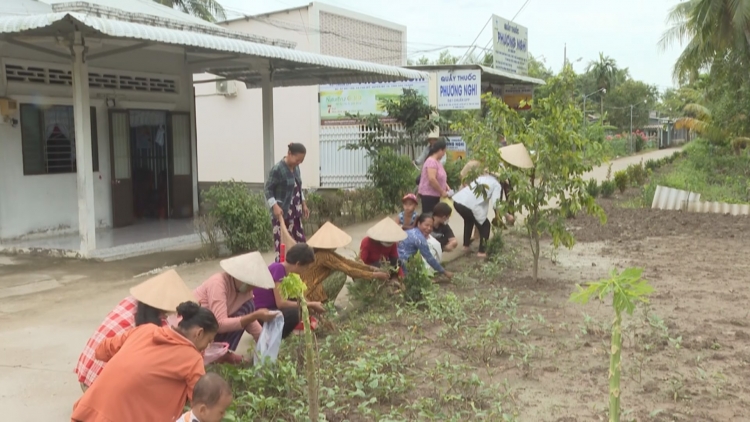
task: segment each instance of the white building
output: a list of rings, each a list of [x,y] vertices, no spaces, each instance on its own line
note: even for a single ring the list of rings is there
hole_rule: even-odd
[[[248,152],[256,161],[225,162],[223,166],[270,168],[274,153],[264,146],[273,145],[273,93],[276,86],[314,85],[333,79],[341,83],[401,80],[425,77],[421,72],[300,52],[291,49],[293,43],[233,32],[148,0],[94,0],[65,3],[60,0],[44,0],[52,6],[32,0],[4,0],[0,15],[0,250],[54,249],[92,258],[131,254],[131,244],[140,254],[165,248],[164,238],[170,238],[176,246],[195,237],[190,219],[198,210],[198,179],[193,82],[193,74],[207,71],[258,88],[253,94],[257,105],[243,114],[265,135]],[[230,127],[235,121],[227,114],[213,117],[217,125]],[[278,117],[296,111],[277,107]],[[216,139],[201,140],[204,146]]]
[[[395,66],[406,65],[406,27],[379,19],[317,2],[313,2],[306,6],[229,20],[220,24],[230,30],[292,41],[298,50]],[[200,183],[207,185],[223,180],[233,179],[255,185],[261,185],[265,178],[262,155],[255,153],[262,145],[261,91],[245,89],[244,85],[233,82],[216,83],[213,75],[196,75],[196,81],[203,79],[211,82],[196,84],[196,98],[198,145],[198,171]],[[330,159],[345,161],[355,153],[328,149],[326,157],[321,150],[321,133],[318,98],[318,86],[300,87],[276,88],[274,92],[275,140],[274,157],[276,162],[285,155],[290,142],[300,142],[306,145],[308,153],[301,168],[304,187],[321,186],[321,160]]]

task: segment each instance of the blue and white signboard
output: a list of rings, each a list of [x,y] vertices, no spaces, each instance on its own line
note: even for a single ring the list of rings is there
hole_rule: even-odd
[[[437,72],[438,84],[438,95],[437,108],[440,110],[463,110],[480,109],[481,105],[481,71],[477,69],[463,70],[441,71]]]
[[[525,27],[497,16],[493,14],[493,42],[494,68],[520,75],[528,75],[528,29]]]

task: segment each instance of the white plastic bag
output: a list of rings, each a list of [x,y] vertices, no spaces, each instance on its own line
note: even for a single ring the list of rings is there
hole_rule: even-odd
[[[254,364],[257,365],[263,362],[268,357],[272,362],[276,362],[278,356],[282,339],[284,324],[284,319],[283,314],[279,313],[272,321],[264,323],[262,330],[257,343],[254,358]]]

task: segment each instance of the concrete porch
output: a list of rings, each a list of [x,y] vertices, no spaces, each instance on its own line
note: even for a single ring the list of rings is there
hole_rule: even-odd
[[[192,220],[187,219],[179,220],[147,220],[125,227],[113,229],[96,229],[96,248],[90,252],[89,258],[107,261],[121,259],[158,252],[198,247],[201,243],[199,234],[195,230]],[[19,253],[39,253],[65,257],[77,258],[81,257],[80,250],[81,243],[79,233],[65,235],[0,242],[0,252]]]

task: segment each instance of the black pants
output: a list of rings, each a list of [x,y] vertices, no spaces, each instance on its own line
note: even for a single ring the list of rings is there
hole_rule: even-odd
[[[300,315],[300,311],[299,307],[292,308],[280,309],[281,312],[284,317],[284,325],[282,333],[282,339],[288,337],[299,323],[301,319]],[[259,321],[262,327],[263,322]]]
[[[434,196],[420,195],[421,203],[422,213],[432,213],[434,208],[440,201],[440,197]]]
[[[485,220],[482,224],[479,224],[474,216],[472,211],[467,207],[461,204],[454,202],[454,207],[456,211],[464,220],[464,233],[463,246],[467,247],[470,245],[472,236],[473,228],[475,227],[479,230],[480,238],[479,253],[484,253],[486,249],[486,243],[490,236],[491,226],[489,219]]]

